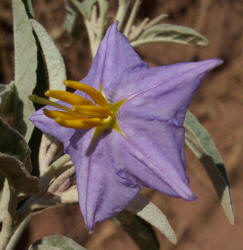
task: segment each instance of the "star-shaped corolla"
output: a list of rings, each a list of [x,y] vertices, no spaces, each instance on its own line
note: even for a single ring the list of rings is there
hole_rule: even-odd
[[[181,63],[165,66],[149,68],[147,64],[143,62],[131,46],[125,36],[117,30],[117,22],[109,27],[95,57],[91,68],[87,76],[80,83],[67,81],[64,84],[75,89],[75,97],[66,93],[49,91],[46,95],[59,99],[58,103],[68,108],[47,106],[37,111],[31,118],[32,122],[45,133],[54,136],[62,142],[66,153],[70,155],[75,166],[80,207],[87,227],[91,231],[96,223],[112,217],[125,208],[131,200],[135,197],[142,187],[149,187],[174,197],[180,197],[186,200],[194,200],[195,196],[189,187],[185,167],[184,145],[185,141],[183,124],[186,111],[194,93],[198,88],[205,73],[221,63],[220,60],[215,59],[198,62]],[[76,100],[78,96],[83,96],[82,100]]]

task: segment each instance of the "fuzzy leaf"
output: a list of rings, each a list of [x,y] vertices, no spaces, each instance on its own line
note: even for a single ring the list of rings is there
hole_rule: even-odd
[[[29,250],[87,250],[87,249],[81,246],[73,240],[67,237],[60,235],[52,235],[54,236],[45,237],[36,241],[36,242],[29,247]]]
[[[48,73],[49,81],[49,88],[52,89],[61,89],[65,90],[65,86],[61,82],[66,79],[66,72],[64,62],[62,57],[59,51],[55,45],[53,41],[46,31],[43,26],[33,19],[30,19],[31,23],[34,30],[35,31],[40,42],[41,47],[43,52],[46,63]]]
[[[98,0],[85,0],[81,2],[80,2],[77,0],[69,0],[81,13],[83,16],[84,17],[88,19],[89,18],[91,13],[92,7],[97,1]]]
[[[132,46],[136,47],[137,46],[147,43],[154,42],[170,42],[184,44],[192,44],[200,46],[208,46],[208,40],[203,36],[193,29],[187,27],[169,24],[160,24],[158,25],[152,26],[152,27],[144,31],[136,41],[131,42]]]
[[[158,24],[169,16],[168,14],[161,14],[157,16],[150,21],[148,23],[146,26],[146,28],[149,28]]]
[[[11,233],[13,232],[14,224],[16,221],[16,217],[17,199],[14,187],[11,186],[7,179],[5,179],[4,184],[4,186],[0,201],[0,215],[1,227],[0,238],[1,246],[0,244],[1,249],[5,249],[12,234]]]
[[[8,183],[6,179],[5,179],[2,192],[0,198],[0,221],[1,223],[4,218],[7,212],[8,208],[8,206],[10,198],[10,191]]]
[[[63,25],[63,28],[68,31],[69,34],[72,33],[73,28],[75,23],[76,18],[78,13],[77,12],[73,7],[73,5],[69,2],[71,1],[66,0],[64,1],[65,5],[65,17]]]
[[[130,0],[119,0],[118,3],[118,9],[116,14],[116,18],[114,18],[118,21],[119,21],[118,28],[120,31],[121,27],[122,29],[123,23],[125,20],[126,15],[128,10],[128,8],[130,4]]]
[[[35,177],[31,176],[27,170],[22,162],[13,156],[8,155],[0,152],[0,169],[1,175],[5,176],[8,180],[9,184],[15,188],[17,194],[26,195],[36,193],[38,192],[38,179]]]
[[[234,215],[233,211],[231,189],[227,177],[225,168],[224,163],[219,152],[218,152],[216,147],[210,135],[191,112],[188,111],[186,115],[184,126],[186,130],[186,144],[199,159],[202,164],[207,172],[212,182],[221,201],[221,204],[225,213],[231,224],[234,224]]]
[[[147,200],[144,196],[140,195],[137,195],[130,203],[126,209],[127,210],[135,214],[156,228],[163,234],[174,244],[176,244],[177,240],[176,234],[175,233],[167,219],[167,218],[157,206],[153,203]]]
[[[29,118],[35,111],[34,107],[32,103],[28,98],[28,97],[33,91],[36,85],[37,54],[37,48],[35,39],[32,32],[32,27],[28,18],[23,2],[20,0],[12,0],[13,4],[14,37],[15,57],[15,80],[14,80],[17,90],[19,101],[17,106],[18,110],[17,115],[17,129],[24,135],[28,143],[34,127]]]
[[[28,171],[31,172],[32,168],[30,156],[31,152],[29,147],[23,136],[16,130],[11,127],[7,124],[0,118],[0,152],[10,155],[21,161]]]
[[[67,31],[74,39],[79,35],[82,29],[82,16],[69,0],[65,0],[65,7],[66,11],[65,18],[63,24],[63,29]]]
[[[151,225],[142,219],[130,212],[126,211],[122,211],[122,212],[117,215],[116,216],[117,221],[118,219],[120,225],[125,232],[132,238],[140,250],[145,250],[149,249],[150,250],[159,250],[159,243],[154,231]]]
[[[25,5],[26,11],[29,18],[33,18],[34,16],[34,10],[32,4],[32,0],[22,0],[22,1]]]
[[[14,82],[9,83],[11,84],[0,84],[0,116],[6,121],[11,124],[14,124],[14,120],[16,113],[16,91],[15,87]]]

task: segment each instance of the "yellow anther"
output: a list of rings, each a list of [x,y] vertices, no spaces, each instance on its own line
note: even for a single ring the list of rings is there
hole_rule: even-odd
[[[102,120],[98,118],[82,119],[75,119],[71,120],[67,119],[56,118],[55,120],[59,125],[70,128],[79,129],[89,129],[98,126],[102,123]]]
[[[81,115],[86,115],[91,117],[106,118],[111,114],[111,111],[109,107],[89,105],[74,105],[72,108],[73,110]]]
[[[86,118],[89,116],[82,115],[78,113],[73,111],[72,109],[60,104],[56,102],[51,101],[45,98],[39,97],[34,95],[30,95],[29,98],[32,101],[36,103],[38,103],[40,104],[52,106],[58,109],[63,110],[74,116],[74,117],[82,119],[82,118]]]
[[[45,92],[45,95],[48,97],[52,97],[73,105],[83,104],[86,105],[92,105],[93,103],[89,100],[83,97],[66,91],[60,90],[49,90]]]
[[[75,81],[64,80],[63,82],[66,86],[74,89],[79,90],[89,95],[96,104],[101,105],[103,106],[107,104],[106,100],[101,93],[92,87],[86,84],[77,82]]]
[[[65,119],[77,119],[77,115],[76,118],[73,114],[72,116],[72,113],[62,111],[58,111],[43,109],[44,114],[48,117],[52,119],[58,118]],[[82,119],[81,117],[80,119]]]
[[[66,81],[68,80],[62,82],[68,87],[79,90],[90,96],[94,103],[87,99],[81,96],[66,91],[60,90],[49,90],[45,92],[45,95],[49,97],[55,98],[64,102],[68,105],[62,105],[57,102],[54,102],[44,98],[32,95],[29,97],[31,101],[37,103],[51,106],[56,108],[56,110],[43,109],[44,114],[48,117],[52,119],[57,123],[62,126],[69,128],[78,129],[88,129],[96,127],[91,143],[92,145],[102,132],[107,129],[112,129],[116,130],[123,135],[124,134],[119,125],[116,116],[120,108],[128,99],[124,99],[115,103],[111,104],[105,99],[105,94],[103,93],[102,84],[100,84],[100,91],[98,91],[92,87],[85,84],[74,81]]]

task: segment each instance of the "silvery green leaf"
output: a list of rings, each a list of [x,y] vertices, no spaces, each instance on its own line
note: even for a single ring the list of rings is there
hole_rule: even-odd
[[[114,219],[116,223],[117,221],[122,228],[133,240],[136,244],[140,250],[158,250],[160,249],[158,240],[153,229],[151,225],[131,212],[125,211],[120,212]]]
[[[69,32],[67,33],[72,33],[72,32],[75,22],[76,19],[78,14],[76,10],[75,10],[70,2],[71,1],[66,0],[64,1],[65,5],[65,18],[63,24],[63,28]]]
[[[42,134],[42,137],[39,149],[39,167],[40,177],[44,175],[45,172],[49,170],[49,166],[62,155],[63,155],[63,147],[62,143],[53,137],[46,134]]]
[[[98,0],[99,8],[99,16],[98,23],[101,19],[102,23],[102,27],[103,25],[102,29],[103,31],[101,32],[102,36],[101,40],[103,37],[104,29],[108,23],[109,22],[109,18],[107,16],[109,5],[108,1],[106,0]]]
[[[0,203],[0,219],[1,223],[0,242],[1,242],[0,247],[2,249],[6,249],[9,240],[12,234],[14,228],[14,224],[16,221],[16,214],[17,200],[15,192],[15,190],[8,181],[9,180],[5,179],[4,184],[3,192],[2,193]]]
[[[65,89],[65,87],[62,83],[62,81],[66,79],[66,72],[64,62],[62,57],[59,51],[55,45],[53,41],[46,31],[43,26],[33,19],[30,20],[30,21],[35,32],[40,42],[41,47],[43,52],[46,63],[48,73],[49,81],[49,88],[52,89]]]
[[[41,176],[40,183],[40,188],[45,190],[47,185],[49,184],[52,179],[61,174],[69,168],[70,168],[70,164],[69,164],[71,160],[70,156],[68,154],[64,154],[49,166],[48,171],[47,171]]]
[[[118,9],[116,14],[116,18],[115,19],[119,21],[118,27],[119,31],[122,27],[125,20],[125,18],[127,14],[128,8],[130,4],[130,0],[119,0],[118,3]]]
[[[62,235],[54,235],[52,236],[45,237],[43,238],[38,240],[29,247],[29,250],[88,250],[77,243],[73,240],[69,238]]]
[[[16,91],[15,86],[13,81],[9,84],[0,84],[0,116],[6,121],[10,123],[14,124],[14,120],[16,113]]]
[[[144,33],[145,28],[149,21],[149,18],[146,18],[136,26],[132,26],[131,32],[130,33],[128,37],[129,42],[130,41],[133,41],[137,39],[140,35],[143,31]]]
[[[221,204],[225,213],[231,224],[234,224],[234,215],[233,211],[231,189],[227,177],[225,168],[224,163],[219,152],[218,152],[216,147],[210,135],[191,112],[188,111],[186,115],[184,126],[186,130],[186,144],[199,159],[207,172],[212,182],[221,201]]]
[[[8,180],[9,184],[15,188],[17,194],[22,195],[28,195],[30,194],[37,193],[39,184],[37,178],[30,175],[30,174],[26,169],[23,163],[19,160],[13,156],[6,154],[0,152],[0,169],[1,175],[5,176]]]
[[[0,198],[0,222],[2,222],[2,220],[3,220],[8,209],[8,205],[10,198],[10,191],[9,186],[7,180],[8,179],[5,179],[2,192]]]
[[[0,152],[10,155],[21,161],[25,167],[30,173],[32,169],[32,168],[30,156],[31,152],[29,147],[27,143],[24,138],[18,131],[11,127],[0,118]]]
[[[131,13],[129,15],[128,19],[126,23],[126,27],[125,25],[124,30],[123,32],[126,37],[129,37],[131,30],[135,20],[136,20],[136,17],[139,10],[141,6],[142,2],[142,0],[135,0],[135,1],[132,8]]]
[[[146,26],[147,29],[158,24],[169,16],[168,14],[162,14],[158,15],[158,16],[154,18],[149,22],[148,23]]]
[[[17,115],[17,123],[16,127],[24,135],[28,143],[34,127],[29,119],[31,115],[35,111],[34,107],[32,103],[28,97],[33,91],[36,85],[37,54],[37,48],[35,39],[32,32],[32,27],[29,20],[25,10],[25,6],[21,0],[12,0],[13,12],[14,34],[15,61],[15,77],[14,81],[16,86],[19,100],[17,107],[18,108]]]
[[[203,36],[193,29],[187,27],[169,24],[160,24],[151,27],[146,30],[139,36],[137,40],[131,42],[132,46],[136,47],[143,44],[153,42],[169,42],[185,44],[192,44],[200,46],[208,46],[208,40]]]
[[[166,14],[162,14],[158,16],[150,21],[149,22],[149,18],[146,18],[137,25],[135,26],[133,25],[130,33],[128,37],[129,41],[133,41],[137,40],[140,35],[146,30],[147,30],[151,27],[157,24],[167,17],[169,16]]]
[[[65,11],[66,9],[65,18],[63,24],[63,29],[65,30],[74,38],[78,35],[79,35],[82,29],[82,17],[81,15],[69,0],[65,0]]]
[[[25,5],[26,11],[28,15],[29,18],[33,18],[34,16],[34,12],[32,4],[32,0],[22,0],[22,1]]]
[[[93,5],[98,1],[96,0],[85,0],[81,2],[77,0],[69,0],[80,12],[83,16],[83,17],[88,18],[90,17],[91,12]]]
[[[167,218],[162,212],[155,204],[150,201],[149,201],[143,196],[139,194],[132,200],[126,208],[126,210],[127,210],[135,214],[156,228],[169,239],[169,241],[173,243],[174,244],[176,244],[177,240],[176,234],[175,233],[167,219]]]
[[[78,194],[76,186],[72,187],[74,188],[69,188],[68,190],[63,192],[60,196],[60,199],[61,203],[65,204],[66,202],[66,204],[71,203],[78,203]]]

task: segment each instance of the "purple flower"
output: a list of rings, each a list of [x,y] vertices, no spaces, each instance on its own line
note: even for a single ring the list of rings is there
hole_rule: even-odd
[[[192,200],[196,199],[189,186],[185,168],[184,144],[185,140],[183,124],[186,111],[194,93],[198,88],[205,73],[221,63],[221,60],[213,59],[199,62],[181,63],[166,66],[149,68],[135,52],[124,35],[117,31],[117,22],[109,27],[96,55],[88,75],[82,81],[83,85],[76,82],[66,81],[66,85],[78,89],[74,96],[67,92],[49,91],[45,95],[55,97],[67,108],[47,106],[37,111],[31,118],[32,122],[42,131],[55,137],[64,144],[65,152],[70,155],[76,168],[77,183],[80,207],[87,227],[91,231],[95,223],[111,218],[126,207],[131,200],[135,197],[142,187],[149,187],[175,197],[180,197],[186,200]],[[79,95],[85,97],[79,99]]]

